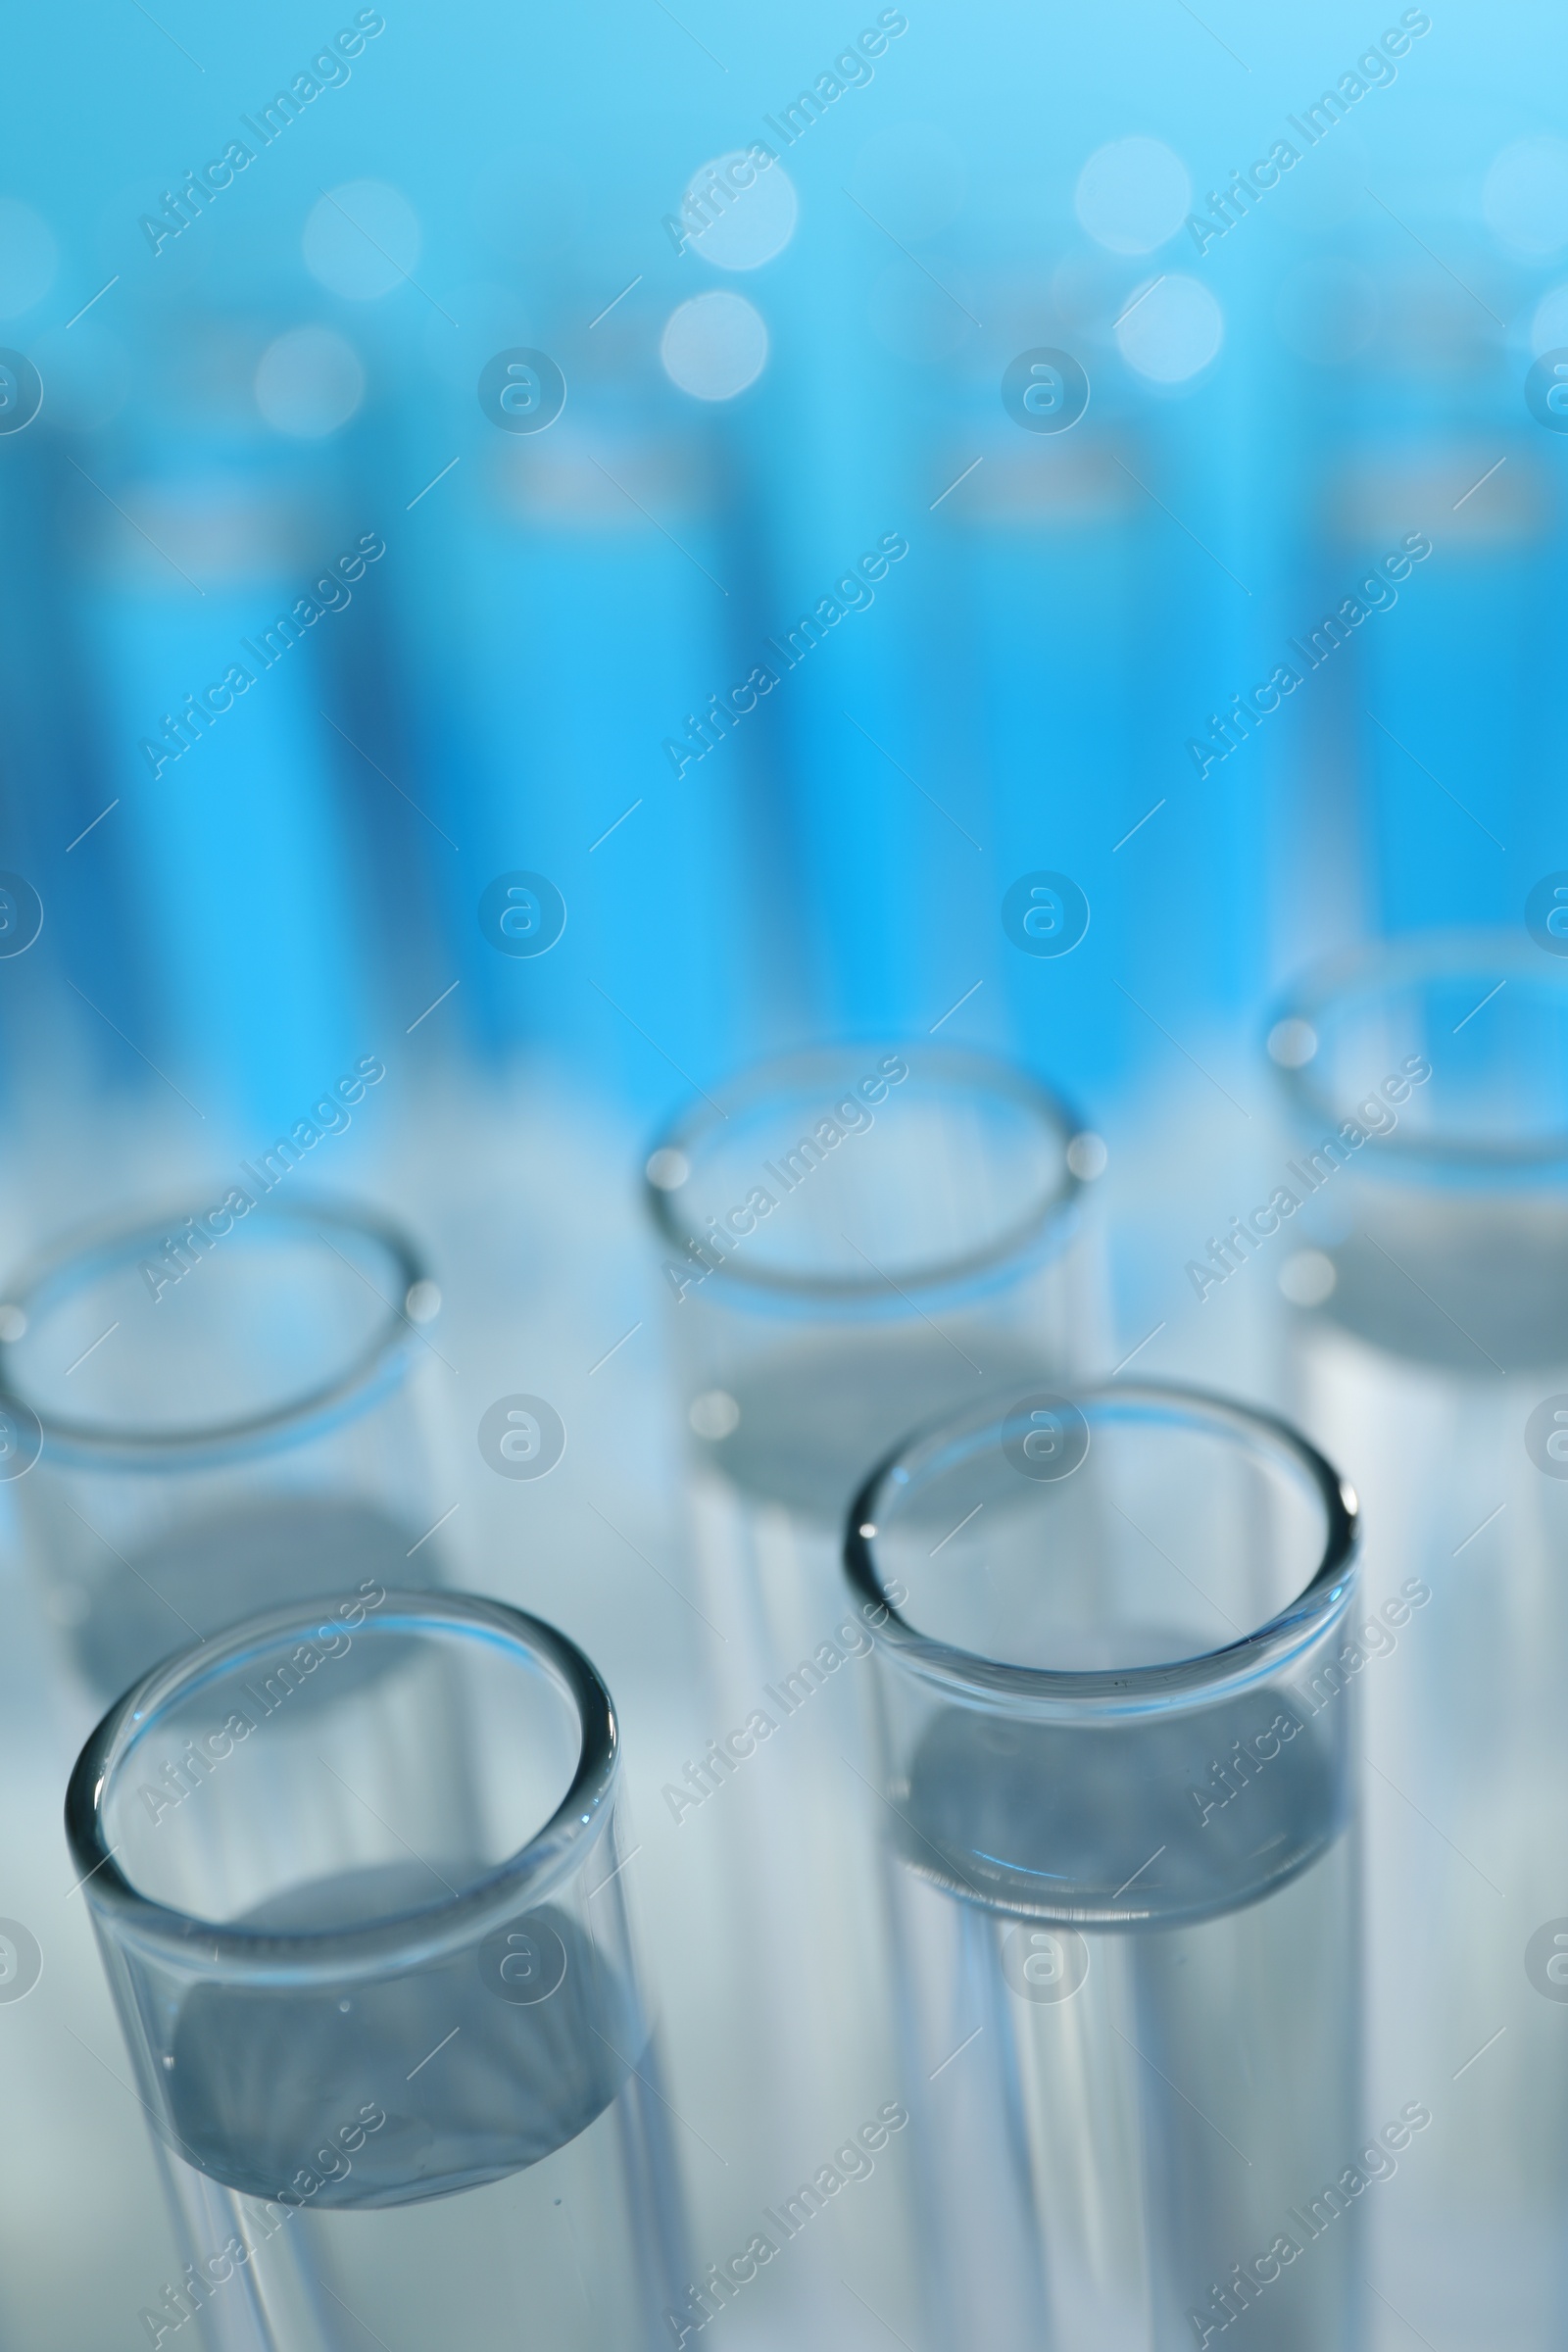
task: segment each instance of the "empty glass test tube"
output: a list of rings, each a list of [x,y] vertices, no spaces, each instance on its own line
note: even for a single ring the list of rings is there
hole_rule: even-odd
[[[1326,1462],[1284,1425],[1194,1392],[1123,1387],[971,1410],[918,1439],[872,1476],[853,1509],[845,1559],[854,1598],[878,1604],[876,1668],[895,1998],[902,2033],[933,2344],[985,2340],[1008,2352],[1174,2352],[1234,2337],[1290,2352],[1357,2344],[1360,2205],[1398,2158],[1365,2133],[1357,2099],[1357,1870],[1350,1822],[1350,1693],[1332,1667],[1353,1592],[1354,1502]]]
[[[407,1587],[440,1582],[439,1541],[421,1541],[437,1519],[411,1373],[440,1298],[412,1243],[385,1219],[338,1201],[254,1200],[237,1188],[220,1201],[92,1234],[10,1280],[0,1306],[0,1473],[12,1477],[25,1543],[43,1575],[46,1604],[100,1705],[166,1655],[261,1607],[343,1590],[367,1577]]]
[[[369,1580],[340,1600],[261,1615],[156,1669],[110,1711],[82,1751],[67,1793],[67,1828],[132,2061],[137,2093],[155,2127],[187,2264],[142,2316],[154,2343],[191,2318],[220,2352],[343,2352],[370,2340],[401,2352],[440,2342],[485,2352],[525,2339],[600,2352],[654,2346],[684,2278],[678,2198],[624,1906],[616,1723],[605,1685],[574,1645],[537,1620],[480,1598],[389,1592]]]

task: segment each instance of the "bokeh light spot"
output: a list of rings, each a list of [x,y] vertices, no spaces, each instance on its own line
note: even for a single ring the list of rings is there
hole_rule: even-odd
[[[1543,259],[1568,246],[1568,144],[1555,137],[1541,134],[1516,141],[1496,156],[1487,173],[1482,192],[1482,213],[1491,230],[1502,243],[1525,255]]]
[[[1079,174],[1074,203],[1080,223],[1092,238],[1113,252],[1129,255],[1150,253],[1168,240],[1182,224],[1191,205],[1191,182],[1183,161],[1163,142],[1137,134],[1102,146],[1090,156]]]
[[[796,227],[799,206],[794,184],[778,162],[759,170],[745,151],[737,150],[713,159],[694,174],[684,194],[681,220],[692,240],[690,250],[714,267],[731,270],[752,270],[771,261],[789,242]]]
[[[258,407],[269,425],[295,438],[318,439],[336,431],[353,416],[364,401],[365,371],[355,348],[341,335],[323,326],[303,326],[287,331],[268,346],[256,370],[255,389]]]
[[[1165,383],[1183,382],[1200,372],[1216,355],[1224,339],[1224,316],[1219,304],[1208,288],[1190,276],[1175,273],[1152,282],[1147,291],[1134,290],[1116,327],[1116,342],[1127,364],[1150,380]]]
[[[382,181],[363,178],[324,192],[307,219],[303,240],[304,259],[313,275],[331,292],[355,301],[378,300],[407,282],[422,248],[419,225],[413,209],[399,190]]]
[[[764,322],[753,305],[740,295],[715,290],[684,302],[671,314],[662,337],[661,356],[669,378],[682,390],[702,400],[722,401],[735,397],[759,377],[768,355],[768,333]]]

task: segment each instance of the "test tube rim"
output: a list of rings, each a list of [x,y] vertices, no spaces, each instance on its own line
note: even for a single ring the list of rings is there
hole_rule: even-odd
[[[410,1351],[412,1328],[401,1304],[416,1285],[429,1281],[428,1267],[404,1228],[378,1211],[352,1200],[301,1194],[281,1202],[258,1201],[242,1220],[248,1235],[252,1217],[308,1227],[323,1222],[372,1241],[384,1250],[394,1270],[395,1300],[351,1360],[335,1377],[261,1412],[207,1424],[166,1428],[73,1420],[39,1411],[13,1371],[16,1343],[0,1341],[0,1411],[19,1407],[39,1423],[44,1453],[62,1467],[162,1474],[174,1467],[220,1467],[312,1439],[372,1407],[400,1379]],[[24,1311],[162,1247],[164,1236],[198,1209],[188,1196],[172,1210],[118,1219],[67,1234],[25,1265],[3,1290],[4,1299]]]
[[[1427,930],[1359,943],[1304,970],[1271,1006],[1263,1033],[1267,1037],[1285,1020],[1301,1020],[1316,1029],[1316,1017],[1333,1000],[1351,995],[1370,995],[1415,982],[1456,977],[1472,967],[1479,986],[1488,972],[1531,980],[1538,988],[1568,991],[1568,964],[1561,969],[1514,931],[1477,926]],[[1410,1130],[1402,1123],[1376,1138],[1380,1152],[1413,1170],[1424,1166],[1463,1173],[1526,1174],[1568,1161],[1568,1129],[1513,1142],[1483,1142]],[[1288,1068],[1270,1059],[1276,1080],[1300,1117],[1337,1123],[1353,1113],[1353,1105],[1338,1103],[1312,1080],[1315,1055],[1304,1064]]]
[[[1234,1642],[1192,1657],[1155,1665],[1082,1671],[1025,1666],[986,1657],[918,1632],[887,1596],[874,1561],[888,1483],[913,1452],[970,1430],[979,1444],[1002,1433],[1007,1416],[993,1397],[932,1422],[901,1441],[870,1473],[848,1511],[843,1558],[846,1576],[858,1603],[871,1610],[872,1637],[912,1673],[977,1704],[1021,1708],[1036,1716],[1067,1722],[1112,1720],[1199,1705],[1272,1677],[1319,1639],[1329,1621],[1348,1610],[1354,1586],[1360,1536],[1359,1506],[1353,1492],[1315,1446],[1285,1419],[1218,1393],[1179,1383],[1145,1382],[1077,1388],[1069,1399],[1082,1407],[1102,1404],[1182,1411],[1234,1435],[1266,1442],[1285,1451],[1316,1492],[1324,1512],[1324,1548],[1317,1567],[1301,1590],[1262,1625]]]
[[[925,1266],[899,1269],[899,1288],[927,1298],[999,1272],[1054,1227],[1065,1230],[1083,1183],[1067,1162],[1067,1148],[1089,1125],[1062,1094],[1017,1063],[974,1049],[928,1041],[851,1038],[821,1042],[748,1064],[710,1095],[696,1095],[665,1121],[644,1156],[643,1197],[660,1241],[680,1251],[698,1237],[686,1232],[671,1213],[672,1195],[645,1173],[649,1162],[662,1151],[676,1151],[691,1159],[692,1148],[717,1132],[728,1105],[742,1104],[830,1062],[841,1065],[861,1053],[915,1054],[926,1064],[976,1088],[1007,1095],[1036,1114],[1059,1137],[1063,1161],[1057,1183],[1024,1216],[980,1249]],[[731,1255],[710,1271],[717,1280],[765,1298],[845,1308],[887,1299],[889,1278],[876,1272],[829,1276],[779,1271]]]
[[[130,1884],[104,1838],[101,1808],[110,1774],[131,1753],[138,1717],[188,1693],[196,1681],[230,1671],[248,1648],[269,1649],[290,1631],[307,1640],[329,1602],[293,1603],[259,1613],[152,1668],[106,1712],[85,1742],[70,1777],[64,1822],[74,1866],[93,1911],[114,1914],[114,1936],[206,1978],[227,1970],[254,1983],[333,1984],[382,1976],[426,1964],[475,1943],[486,1931],[544,1899],[583,1864],[610,1821],[620,1765],[618,1721],[609,1689],[590,1659],[566,1635],[532,1614],[485,1596],[443,1590],[432,1592],[388,1592],[375,1616],[355,1632],[383,1636],[416,1621],[509,1642],[542,1659],[576,1705],[581,1744],[572,1781],[554,1811],[517,1850],[458,1894],[351,1928],[279,1932],[210,1922],[157,1901]]]

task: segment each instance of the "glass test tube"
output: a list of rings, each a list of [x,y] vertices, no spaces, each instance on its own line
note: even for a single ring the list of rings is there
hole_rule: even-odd
[[[1294,1112],[1295,1155],[1279,1172],[1287,1194],[1276,1278],[1295,1310],[1289,1349],[1295,1411],[1354,1480],[1368,1514],[1365,1597],[1345,1660],[1365,1694],[1369,2095],[1379,2110],[1414,2089],[1438,2118],[1420,2174],[1375,2207],[1374,2273],[1391,2305],[1442,2352],[1495,2336],[1529,2352],[1561,2342],[1568,2324],[1568,2247],[1560,2228],[1568,2166],[1568,1741],[1561,1696],[1568,1650],[1568,964],[1517,934],[1419,934],[1363,949],[1309,977],[1283,1004],[1268,1043]]]
[[[122,1225],[74,1244],[10,1282],[0,1305],[0,1433],[28,1545],[45,1574],[46,1603],[100,1704],[164,1656],[263,1606],[340,1590],[367,1577],[408,1586],[440,1583],[438,1544],[420,1542],[435,1519],[409,1369],[418,1322],[435,1314],[440,1297],[410,1241],[392,1225],[356,1207],[298,1198],[279,1202],[220,1186],[168,1218]]]
[[[904,2041],[933,2344],[985,2340],[1006,2351],[1171,2352],[1217,2342],[1234,2326],[1276,2352],[1356,2345],[1359,2202],[1398,2159],[1364,2139],[1357,2102],[1356,1863],[1349,1809],[1350,1699],[1328,1671],[1353,1592],[1354,1502],[1326,1462],[1284,1425],[1194,1392],[1120,1388],[972,1409],[910,1444],[873,1475],[853,1507],[844,1556],[855,1600],[887,1609],[875,1639],[895,1996]]]
[[[372,2339],[400,2352],[440,2341],[486,2352],[527,2338],[596,2352],[654,2346],[683,2278],[677,2195],[650,2034],[633,1963],[620,1871],[617,1729],[609,1694],[587,1658],[553,1629],[507,1606],[463,1595],[394,1592],[368,1579],[349,1596],[263,1614],[159,1667],[111,1709],[81,1752],[67,1796],[67,1830],[182,2233],[186,2270],[143,2317],[154,2342],[193,2315],[216,2352],[329,2352]]]
[[[708,1458],[737,1490],[835,1527],[867,1466],[909,1429],[978,1391],[1063,1366],[1082,1338],[1081,1269],[1067,1245],[1080,1173],[1099,1172],[1103,1152],[1060,1101],[1021,1069],[963,1049],[871,1044],[815,1049],[753,1067],[715,1098],[703,1097],[672,1125],[647,1161],[647,1192],[670,1291],[691,1426]]]
[[[872,1630],[844,1592],[837,1552],[843,1510],[868,1467],[913,1426],[974,1394],[1054,1389],[1085,1343],[1087,1279],[1077,1232],[1079,1173],[1099,1169],[1102,1152],[1068,1108],[1022,1070],[957,1048],[885,1043],[821,1048],[763,1064],[694,1104],[664,1135],[646,1165],[683,1392],[698,1457],[693,1499],[700,1606],[713,1628],[706,1738],[662,1791],[679,1824],[669,1840],[703,1886],[709,1921],[702,1995],[670,2042],[677,2069],[698,2065],[716,2018],[733,2058],[713,2130],[762,2204],[897,2094],[897,2063],[887,2006],[864,1694]],[[852,2344],[868,2323],[843,2278],[898,2330],[915,2324],[902,2140],[877,2180],[841,2210],[856,2238],[830,2261],[826,2230],[792,2249],[788,2279],[812,2285],[789,2314],[795,2336]]]

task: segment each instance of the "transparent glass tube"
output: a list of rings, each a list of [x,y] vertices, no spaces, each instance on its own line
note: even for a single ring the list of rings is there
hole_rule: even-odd
[[[868,1465],[907,1431],[977,1393],[1064,1367],[1083,1347],[1088,1310],[1083,1264],[1070,1247],[1081,1176],[1099,1173],[1104,1151],[1065,1104],[1021,1069],[974,1053],[930,1044],[819,1048],[760,1065],[684,1111],[648,1157],[645,1184],[672,1303],[690,1425],[708,1459],[740,1491],[834,1528]]]
[[[882,1803],[894,1961],[933,2342],[1127,2352],[1209,2345],[1242,2321],[1275,2352],[1357,2344],[1358,2214],[1370,2180],[1397,2168],[1387,2141],[1367,2139],[1357,2098],[1357,1877],[1349,1799],[1352,1692],[1334,1664],[1353,1591],[1355,1503],[1324,1460],[1283,1425],[1193,1392],[1120,1387],[1002,1411],[986,1403],[922,1436],[874,1473],[853,1508],[844,1556],[854,1600],[875,1608]],[[1414,2126],[1378,2116],[1406,2146]]]
[[[1094,1288],[1080,1221],[1082,1179],[1099,1171],[1104,1152],[1070,1109],[1027,1073],[987,1056],[930,1042],[828,1046],[760,1064],[688,1107],[652,1151],[645,1172],[693,1452],[695,1599],[711,1627],[706,1737],[663,1790],[684,1852],[702,1880],[731,2064],[719,2126],[757,2202],[769,2204],[897,2095],[865,1704],[872,1630],[845,1593],[838,1560],[844,1508],[870,1466],[913,1426],[977,1395],[1052,1392],[1095,1345]],[[871,2310],[898,2333],[919,2327],[905,2141],[896,2137],[858,2215],[851,2281],[823,2230],[791,2247],[791,2333],[824,2345],[858,2344]],[[682,2066],[702,2065],[710,2015],[706,2003],[677,2045]]]
[[[1379,2102],[1414,2082],[1437,2114],[1417,2186],[1375,2207],[1377,2281],[1395,2309],[1442,2352],[1495,2338],[1535,2352],[1568,2332],[1568,1729],[1561,1698],[1568,1658],[1568,962],[1523,936],[1473,933],[1413,936],[1368,948],[1308,977],[1280,1007],[1268,1043],[1293,1117],[1293,1153],[1280,1178],[1297,1202],[1279,1248],[1293,1410],[1356,1482],[1368,1518],[1364,1603],[1350,1632],[1366,1725],[1369,2094]]]
[[[242,1206],[237,1189],[221,1203],[90,1234],[11,1280],[0,1305],[0,1474],[11,1476],[26,1545],[44,1576],[46,1605],[100,1704],[163,1657],[264,1606],[339,1591],[365,1577],[418,1587],[441,1582],[439,1539],[421,1542],[437,1518],[410,1373],[421,1324],[435,1315],[440,1297],[412,1244],[391,1224],[352,1206],[303,1198]]]
[[[574,1645],[534,1618],[467,1595],[390,1592],[370,1581],[335,1603],[266,1613],[156,1669],[110,1711],[82,1751],[67,1793],[67,1832],[184,2238],[185,2272],[142,2317],[155,2343],[192,2315],[222,2352],[321,2352],[373,2339],[398,2352],[442,2341],[485,2352],[529,2336],[593,2352],[654,2345],[686,2281],[675,2175],[624,1906],[616,1726],[606,1687]]]

